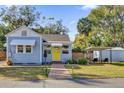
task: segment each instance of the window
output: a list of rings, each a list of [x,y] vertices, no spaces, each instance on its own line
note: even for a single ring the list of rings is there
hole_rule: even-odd
[[[47,54],[51,54],[51,50],[49,49],[45,49],[44,52],[45,50]]]
[[[25,47],[25,52],[28,53],[32,53],[32,46],[28,45]]]
[[[65,49],[69,48],[69,46],[67,45],[63,45],[64,50]]]
[[[50,54],[51,54],[51,50],[47,50],[47,53]]]
[[[17,48],[17,53],[23,53],[24,52],[23,45],[18,45]]]
[[[64,54],[68,54],[69,53],[68,50],[63,50],[62,53]]]
[[[21,36],[27,36],[27,31],[25,30],[24,31],[23,30],[21,34],[23,35]]]
[[[18,45],[16,48],[16,53],[32,53],[33,49],[33,47],[29,45],[24,46],[22,45]]]

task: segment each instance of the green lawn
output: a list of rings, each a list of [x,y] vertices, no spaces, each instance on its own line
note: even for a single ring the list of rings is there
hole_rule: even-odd
[[[117,63],[107,64],[102,64],[88,65],[81,65],[75,66],[77,67],[72,70],[71,67],[72,66],[68,64],[64,66],[69,70],[69,71],[72,76],[72,77],[77,79],[78,78],[91,78],[93,79],[102,78],[100,79],[105,78],[124,78],[124,62],[115,62]]]
[[[0,79],[6,79],[21,80],[38,80],[47,79],[48,75],[48,74],[44,72],[46,72],[46,68],[42,66],[40,67],[4,67],[0,68]],[[49,74],[49,69],[47,69],[47,70]]]

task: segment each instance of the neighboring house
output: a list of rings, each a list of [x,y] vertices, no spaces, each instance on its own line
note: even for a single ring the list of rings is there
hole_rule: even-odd
[[[94,55],[93,53],[94,58],[96,58],[104,60],[105,58],[109,58],[108,59],[109,62],[110,60],[114,62],[117,62],[124,61],[124,49],[120,47],[113,47],[110,49],[102,50],[101,53],[101,57],[103,58],[100,58],[100,52],[98,51],[94,51]]]
[[[68,36],[69,35],[64,35],[46,34],[39,34],[25,26],[23,26],[11,32],[6,35],[6,46],[7,52],[6,50],[7,58],[9,58],[15,65],[15,63],[32,64],[42,64],[46,62],[48,63],[54,62],[58,62],[65,63],[68,59],[72,59],[72,53],[71,42]],[[46,54],[47,52],[47,56]],[[47,57],[44,57],[45,56]]]

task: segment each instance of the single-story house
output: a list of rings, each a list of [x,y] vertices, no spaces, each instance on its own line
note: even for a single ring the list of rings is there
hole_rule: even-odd
[[[6,49],[7,59],[10,59],[13,63],[14,64],[18,63],[25,64],[40,64],[56,62],[65,63],[68,59],[72,59],[72,49],[71,44],[72,44],[70,40],[68,35],[64,35],[50,34],[41,34],[37,33],[31,29],[25,26],[23,26],[11,32],[6,35]]]

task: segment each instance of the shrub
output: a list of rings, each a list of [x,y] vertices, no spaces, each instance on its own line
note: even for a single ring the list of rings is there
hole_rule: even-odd
[[[88,61],[87,60],[86,58],[81,58],[83,59],[80,59],[76,62],[79,64],[81,64],[86,65]]]
[[[73,63],[76,64],[77,64],[77,60],[73,60]]]
[[[67,62],[69,64],[73,64],[73,61],[70,59],[68,59]]]
[[[73,47],[72,52],[81,52],[81,49],[79,48],[74,48]]]
[[[9,60],[6,61],[7,65],[12,65],[12,62]]]

